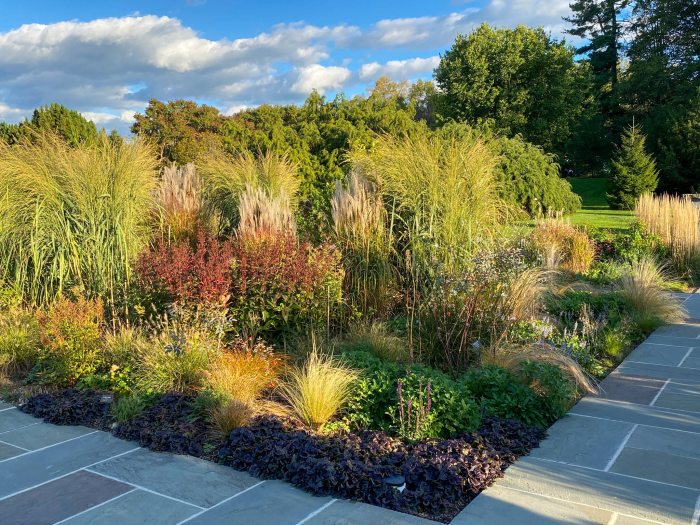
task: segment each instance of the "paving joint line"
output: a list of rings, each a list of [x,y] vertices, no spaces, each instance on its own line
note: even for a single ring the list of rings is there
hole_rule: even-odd
[[[698,493],[698,489],[697,488],[666,482],[649,479],[613,471],[607,471],[592,467],[571,463],[546,458],[536,457],[532,457],[533,460],[563,465],[601,473],[612,476],[619,476],[640,481],[687,490]],[[640,451],[645,449],[636,449]],[[633,449],[637,447],[629,447]]]
[[[217,507],[247,492],[252,490],[261,485],[265,483],[265,479],[225,499],[210,507],[192,515],[184,520],[180,521],[175,525],[181,525],[203,514],[208,511]]]
[[[45,481],[7,495],[0,497],[0,502],[10,498],[29,491],[55,481],[59,480],[93,466],[130,453],[140,449],[142,447],[137,447],[124,452],[123,452],[107,458],[82,467]]]
[[[145,487],[129,481],[93,470],[89,467],[86,467],[81,470],[100,476],[129,485],[136,488],[168,499],[174,501],[198,508],[203,511],[209,508],[192,503],[186,501]]]
[[[9,407],[3,409],[0,409],[0,412],[4,412],[10,410],[17,409],[17,407],[13,406]]]
[[[3,463],[7,461],[11,461],[28,455],[34,453],[40,452],[47,449],[72,441],[94,434],[98,433],[100,431],[96,430],[69,439],[33,450],[25,449],[27,452],[18,455],[4,460],[0,460],[0,463]]]
[[[296,525],[302,525],[325,510],[337,501],[337,499],[332,499],[317,509],[308,514],[305,518],[296,523]]]
[[[639,425],[635,423],[632,428],[628,432],[623,439],[621,443],[617,449],[604,468],[604,472],[608,472],[620,455],[634,432],[635,432]]]
[[[657,393],[649,404],[650,407],[654,407],[657,401],[666,387],[670,383],[671,379],[670,378],[666,380]]]
[[[638,517],[627,513],[617,511],[613,511],[608,508],[600,507],[581,502],[576,502],[555,496],[525,490],[500,484],[499,487],[512,491],[519,492],[525,494],[532,495],[564,503],[573,504],[584,507],[616,513],[622,516],[644,521],[656,525],[668,525],[665,523],[650,519]]]
[[[12,432],[26,428],[44,423],[43,421],[39,421],[34,423],[33,423],[8,430],[7,430],[0,432],[0,435],[6,434]]]
[[[641,364],[657,366],[671,368],[679,368],[681,365],[670,365],[655,363],[640,361],[629,360],[625,360],[622,364],[628,363]],[[683,370],[695,370],[700,371],[700,368],[690,367],[682,367]]]
[[[692,353],[694,349],[694,347],[689,347],[689,349],[680,362],[680,363],[676,366],[681,367],[685,361]]]
[[[139,489],[133,488],[133,489],[118,495],[86,509],[70,516],[57,522],[53,523],[53,525],[59,525],[69,521],[77,517],[85,514],[93,510],[101,507],[134,492]]]
[[[19,445],[15,445],[11,443],[1,440],[0,439],[0,443],[16,448],[17,448],[26,452],[31,452],[31,450],[20,446]],[[10,459],[12,458],[8,458],[6,459]]]
[[[661,426],[662,425],[652,425],[644,423],[637,423],[637,425],[651,428],[655,428],[680,432],[695,434],[700,435],[700,431],[693,431]],[[581,414],[570,412],[567,415],[597,419],[622,423],[633,424],[632,422],[619,419],[608,418],[597,416],[593,416],[585,414]],[[662,409],[659,407],[653,407],[659,410]],[[645,405],[638,405],[641,406],[647,406]],[[663,409],[666,410],[671,410],[669,409]]]

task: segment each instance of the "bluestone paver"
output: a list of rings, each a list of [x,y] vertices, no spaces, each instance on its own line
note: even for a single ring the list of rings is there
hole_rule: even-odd
[[[89,470],[102,474],[202,507],[210,507],[232,496],[260,481],[249,475],[224,466],[189,456],[153,452],[145,449],[141,449],[136,452],[107,461],[93,467]]]
[[[0,437],[1,440],[16,446],[29,450],[35,450],[49,446],[90,433],[94,432],[94,429],[80,426],[60,426],[44,423],[40,425],[32,425],[4,433]]]
[[[343,500],[337,500],[317,514],[304,521],[304,525],[368,525],[372,524],[389,525],[437,525],[437,522],[375,506],[363,503]]]
[[[572,503],[568,501],[549,498],[539,495],[506,488],[500,483],[496,483],[474,501],[452,521],[452,525],[492,525],[496,523],[501,524],[524,525],[558,525],[564,523],[580,525],[609,525],[613,512],[593,507]]]
[[[636,477],[700,490],[700,460],[657,451],[641,449],[626,446],[616,460],[610,471]]]
[[[665,381],[660,379],[652,379],[644,377],[625,375],[616,372],[611,374],[601,383],[598,398],[636,403],[647,404],[651,403],[664,385]]]
[[[690,432],[686,432],[639,425],[627,440],[626,446],[644,450],[648,450],[666,453],[681,457],[700,460],[700,435]]]
[[[644,362],[654,364],[676,366],[680,364],[692,349],[692,347],[676,346],[648,343],[642,343],[628,356],[627,361]]]
[[[79,513],[131,490],[128,485],[105,478],[83,471],[75,473],[50,482],[33,489],[0,501],[0,522],[4,525],[50,525]]]
[[[13,457],[26,452],[26,451],[20,448],[11,445],[6,443],[0,442],[0,461]]]
[[[259,485],[187,521],[187,525],[229,525],[233,523],[246,523],[258,525],[295,525],[333,500],[327,497],[315,497],[286,483],[278,481],[265,481]]]
[[[565,416],[551,427],[548,433],[550,438],[542,442],[540,448],[534,450],[531,455],[535,457],[563,462],[586,467],[603,469],[616,453],[620,443],[633,428],[635,424],[570,416]]]
[[[0,411],[0,433],[2,433],[23,427],[36,423],[36,419],[31,416],[22,412],[15,408]]]
[[[624,361],[618,368],[619,373],[634,375],[644,375],[651,378],[670,379],[676,381],[681,381],[698,382],[700,369],[692,369],[676,366],[668,366]]]
[[[71,473],[93,464],[107,459],[118,454],[122,454],[134,449],[136,445],[131,442],[121,440],[103,432],[96,432],[91,434],[84,435],[64,443],[6,460],[0,464],[0,498]]]
[[[61,525],[144,525],[177,524],[201,510],[196,507],[178,502],[156,494],[137,489],[133,489],[132,491],[64,521]]]

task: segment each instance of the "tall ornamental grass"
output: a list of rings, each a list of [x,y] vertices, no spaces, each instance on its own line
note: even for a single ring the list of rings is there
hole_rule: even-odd
[[[437,266],[450,272],[460,267],[460,263],[477,249],[495,238],[508,215],[507,205],[499,196],[495,174],[496,157],[479,137],[454,138],[423,134],[413,137],[398,138],[389,136],[379,138],[371,151],[357,150],[349,156],[356,167],[373,179],[382,193],[402,236],[401,247],[412,251],[414,270],[430,273]]]
[[[194,240],[199,229],[209,227],[208,218],[204,204],[201,178],[197,175],[194,163],[190,163],[180,167],[174,164],[164,168],[156,193],[157,202],[163,227],[168,237],[177,240],[184,238]]]
[[[688,198],[666,195],[655,196],[651,194],[645,194],[638,200],[635,210],[636,217],[647,231],[659,237],[664,245],[670,249],[674,266],[683,271],[692,270],[696,272],[700,269],[700,208]]]
[[[289,209],[293,210],[297,203],[300,182],[297,166],[286,157],[270,152],[257,155],[244,151],[233,157],[219,150],[211,150],[197,165],[198,172],[202,178],[206,200],[220,213],[223,224],[231,230],[237,228],[240,218],[241,199],[245,192],[249,201],[256,196],[254,190],[261,189],[271,201],[288,203]]]
[[[331,202],[335,239],[342,251],[346,270],[344,286],[353,305],[363,314],[384,314],[389,305],[393,281],[393,272],[390,260],[393,251],[391,235],[387,227],[387,215],[380,196],[370,182],[357,172],[351,172],[345,187],[338,180]]]
[[[0,143],[0,278],[21,290],[26,300],[36,303],[48,303],[68,289],[77,287],[90,297],[102,296],[110,304],[131,278],[131,263],[148,241],[150,230],[149,220],[157,178],[155,155],[150,146],[139,140],[126,143],[114,143],[102,134],[94,144],[70,147],[54,136],[42,135],[14,146]]]

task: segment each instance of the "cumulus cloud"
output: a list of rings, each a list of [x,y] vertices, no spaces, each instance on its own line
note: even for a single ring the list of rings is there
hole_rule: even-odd
[[[422,58],[419,57],[405,60],[394,60],[381,64],[377,62],[368,63],[362,65],[359,71],[359,76],[360,80],[365,81],[375,80],[382,76],[387,76],[396,80],[408,80],[431,73],[438,66],[440,59],[439,55],[434,57]]]
[[[293,91],[300,94],[307,94],[315,89],[321,94],[330,89],[341,89],[351,75],[349,68],[334,66],[325,66],[318,64],[313,64],[299,69],[297,81],[291,86]]]
[[[150,15],[25,25],[0,34],[0,120],[16,121],[29,114],[34,107],[56,101],[78,110],[98,124],[126,131],[135,111],[143,110],[150,97],[168,100],[183,98],[208,101],[227,112],[264,103],[299,103],[313,88],[323,93],[359,87],[385,74],[398,80],[429,76],[440,60],[436,54],[448,47],[458,33],[465,33],[482,20],[502,26],[522,22],[556,29],[568,11],[568,0],[490,0],[482,9],[469,8],[446,15],[381,20],[365,28],[346,25],[318,26],[299,22],[272,26],[270,30],[249,38],[217,39],[205,38],[176,18]],[[388,50],[395,50],[396,60],[385,61]],[[383,61],[373,61],[373,54],[380,51]]]

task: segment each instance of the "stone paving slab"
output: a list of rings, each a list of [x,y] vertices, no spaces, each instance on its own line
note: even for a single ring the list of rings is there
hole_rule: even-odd
[[[691,412],[696,412],[700,413],[700,395],[672,393],[664,390],[657,399],[654,406],[662,408],[666,408]]]
[[[13,457],[26,452],[26,450],[13,446],[9,444],[0,442],[0,461]]]
[[[700,490],[700,460],[647,449],[646,450],[625,446],[609,471],[636,477]]]
[[[12,494],[68,474],[109,458],[116,455],[126,453],[135,449],[135,444],[131,442],[120,440],[104,432],[97,432],[81,436],[70,441],[3,461],[0,465],[0,498],[4,498]]]
[[[603,399],[622,401],[646,404],[651,403],[657,396],[664,385],[665,381],[661,379],[654,379],[641,376],[627,375],[616,372],[609,375],[600,385],[600,391],[597,396]]]
[[[700,379],[699,374],[700,370],[685,368],[677,366],[668,366],[624,361],[618,368],[619,372],[626,375],[640,375],[660,379],[669,379],[677,381],[699,382]]]
[[[437,525],[437,522],[413,516],[360,502],[337,500],[316,515],[304,521],[304,525],[370,525],[374,524],[389,525]]]
[[[626,444],[627,447],[633,447],[637,449],[648,450],[671,454],[675,456],[700,460],[700,435],[693,433],[643,426],[639,425],[630,436]]]
[[[519,525],[557,525],[563,523],[568,523],[580,525],[609,525],[613,512],[589,506],[580,505],[569,502],[511,489],[497,483],[483,493],[452,521],[450,525],[492,525],[496,523]]]
[[[684,360],[693,347],[677,346],[666,345],[650,343],[642,343],[628,356],[627,361],[643,362],[662,365],[677,366]]]
[[[44,423],[40,425],[32,425],[3,433],[0,437],[2,441],[27,450],[35,450],[49,446],[90,433],[94,432],[94,429],[80,426],[61,426]]]
[[[139,525],[176,524],[188,518],[199,511],[196,507],[175,501],[156,494],[137,489],[133,489],[121,496],[66,520],[61,525]]]
[[[0,433],[2,433],[30,425],[36,423],[35,418],[14,408],[1,411],[0,414]]]
[[[0,522],[4,525],[51,525],[131,490],[128,485],[110,480],[84,471],[81,471],[43,485],[10,498],[0,501]]]
[[[577,416],[596,418],[607,420],[618,421],[672,429],[700,433],[700,414],[696,414],[636,404],[611,401],[587,397],[581,400],[577,405],[573,407],[569,414]]]
[[[189,456],[153,452],[145,449],[140,449],[132,453],[104,462],[91,468],[91,471],[111,477],[203,508],[210,507],[256,484],[258,480],[249,475],[224,466]]]
[[[323,509],[324,505],[330,504],[333,500],[327,497],[315,497],[288,484],[280,481],[265,481],[242,493],[186,521],[187,525],[229,525],[233,523],[246,523],[258,525],[296,525],[307,518],[313,517],[312,514]]]
[[[552,426],[548,432],[549,438],[541,443],[540,448],[536,449],[531,453],[532,457],[564,462],[586,467],[603,469],[615,455],[620,443],[634,428],[634,424],[629,423],[570,416],[565,416]]]
[[[664,344],[674,346],[695,347],[700,348],[700,340],[696,338],[691,338],[663,335],[654,333],[645,341],[649,343]]]
[[[673,324],[660,327],[655,331],[655,335],[689,338],[698,340],[700,333],[700,324]]]
[[[673,486],[644,479],[639,479],[623,475],[550,462],[528,457],[522,458],[509,468],[505,477],[501,482],[503,486],[545,496],[549,496],[579,504],[590,505],[612,512],[617,512],[634,517],[655,521],[669,525],[690,525],[700,490]]]

